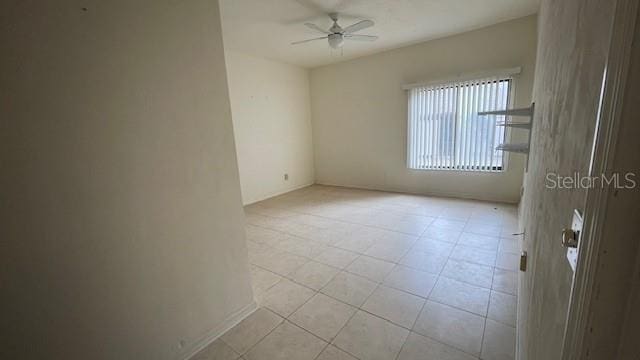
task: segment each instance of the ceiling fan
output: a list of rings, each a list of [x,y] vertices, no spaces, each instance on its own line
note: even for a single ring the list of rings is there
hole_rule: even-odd
[[[312,23],[305,23],[304,25],[311,29],[327,35],[320,37],[290,43],[293,45],[309,42],[317,40],[328,39],[328,42],[331,48],[337,49],[342,47],[344,43],[344,40],[367,41],[374,41],[379,37],[370,35],[365,35],[353,34],[356,32],[370,27],[374,25],[374,22],[370,20],[363,20],[344,28],[338,25],[338,13],[330,13],[329,17],[333,20],[333,24],[327,31]]]

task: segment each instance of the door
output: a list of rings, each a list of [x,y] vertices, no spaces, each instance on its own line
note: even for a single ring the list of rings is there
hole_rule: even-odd
[[[561,230],[571,224],[574,209],[583,209],[587,190],[575,186],[566,188],[557,182],[560,178],[580,174],[588,174],[601,92],[602,81],[608,53],[614,2],[585,2],[581,0],[542,1],[539,19],[537,60],[533,98],[535,105],[528,170],[525,176],[523,196],[520,207],[520,226],[524,232],[523,249],[528,255],[528,268],[519,275],[517,359],[559,359],[562,351],[565,326],[572,284],[573,272],[566,258],[566,250],[561,243]]]

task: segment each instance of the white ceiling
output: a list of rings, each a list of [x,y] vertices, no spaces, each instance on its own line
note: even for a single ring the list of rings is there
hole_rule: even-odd
[[[228,49],[311,68],[340,61],[474,29],[536,13],[539,0],[220,0],[225,45]],[[345,43],[342,56],[336,49],[332,52],[326,41],[318,41],[292,46],[290,42],[323,36],[304,26],[304,22],[311,22],[328,29],[332,23],[326,14],[337,11],[341,16],[340,25],[344,27],[363,19],[372,19],[377,25],[357,33],[375,35],[380,38],[372,43],[351,41]]]

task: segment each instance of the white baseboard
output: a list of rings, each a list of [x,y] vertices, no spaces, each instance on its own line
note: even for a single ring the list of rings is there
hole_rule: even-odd
[[[259,202],[264,200],[291,192],[300,189],[316,184],[314,182],[310,182],[302,185],[297,186],[281,191],[262,196],[256,199],[252,199],[246,203],[243,204],[243,206],[251,205],[251,204]]]
[[[243,308],[229,316],[222,324],[204,334],[200,339],[196,341],[190,346],[182,352],[178,359],[183,360],[188,360],[217,339],[248,316],[252,314],[258,308],[256,302],[254,301]]]
[[[322,181],[318,181],[314,184],[319,185],[368,190],[416,195],[417,195],[452,198],[458,199],[475,200],[500,203],[513,204],[518,204],[521,199],[515,200],[506,198],[487,196],[481,196],[459,192],[455,193],[432,191],[410,191],[384,186],[376,186],[356,185],[336,183]]]

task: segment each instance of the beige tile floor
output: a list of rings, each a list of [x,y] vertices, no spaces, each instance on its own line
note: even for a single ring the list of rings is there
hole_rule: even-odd
[[[322,186],[312,186],[246,207],[248,249],[254,290],[259,309],[196,356],[197,360],[307,360],[461,360],[466,359],[503,360],[514,359],[517,284],[518,240],[510,234],[516,232],[516,207],[503,204]]]

